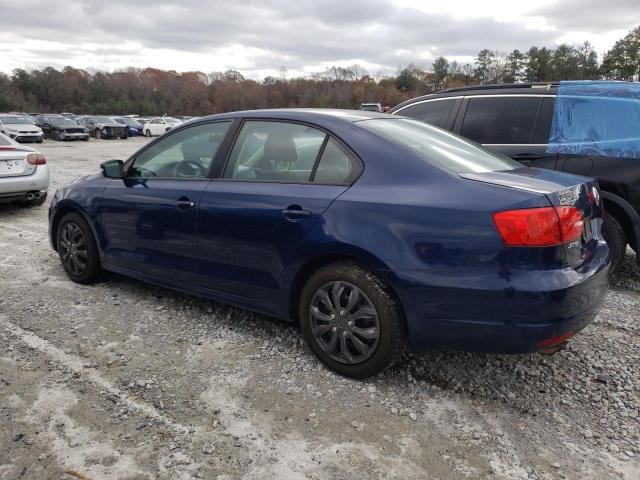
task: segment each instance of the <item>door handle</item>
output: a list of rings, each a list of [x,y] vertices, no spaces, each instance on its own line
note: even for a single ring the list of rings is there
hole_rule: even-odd
[[[185,210],[194,207],[194,202],[193,202],[188,199],[180,199],[176,201],[176,205],[178,209],[183,210]]]
[[[294,220],[305,217],[309,217],[311,215],[311,211],[305,210],[299,205],[291,205],[282,211],[282,213],[287,219]]]
[[[530,160],[528,161],[539,159],[543,157],[543,155],[532,153],[520,153],[522,154],[517,154],[512,157],[516,160]]]

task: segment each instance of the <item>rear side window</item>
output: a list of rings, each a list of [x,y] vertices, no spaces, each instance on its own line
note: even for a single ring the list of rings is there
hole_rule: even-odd
[[[522,96],[510,97],[478,97],[470,98],[461,129],[461,135],[482,144],[529,144],[532,137],[535,120],[540,101],[540,97],[526,97]]]
[[[540,109],[531,143],[536,144],[548,144],[555,103],[555,98],[553,97],[543,98]]]
[[[313,179],[313,183],[341,185],[346,184],[350,184],[359,176],[361,168],[359,163],[333,138],[329,138],[326,145],[319,162]]]
[[[448,125],[448,120],[455,105],[456,99],[447,99],[443,100],[434,100],[421,103],[417,103],[404,108],[397,113],[400,115],[407,116],[441,128],[446,128]]]
[[[293,183],[308,183],[321,148],[327,135],[319,130],[305,125],[278,121],[246,121],[234,145],[224,173],[224,178],[247,181]]]

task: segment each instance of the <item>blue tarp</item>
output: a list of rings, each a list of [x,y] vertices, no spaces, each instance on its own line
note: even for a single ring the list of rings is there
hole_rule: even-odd
[[[547,153],[557,153],[619,157],[640,157],[640,83],[634,83],[611,81],[568,81],[560,83],[555,106]]]

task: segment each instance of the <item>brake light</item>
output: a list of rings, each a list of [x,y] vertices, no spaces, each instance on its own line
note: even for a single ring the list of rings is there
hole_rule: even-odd
[[[30,153],[32,154],[27,155],[27,162],[31,165],[42,165],[46,164],[46,159],[44,155],[40,154]]]
[[[0,146],[0,151],[3,151],[16,150],[16,148],[12,146]]]
[[[572,206],[561,206],[557,207],[545,207],[497,212],[493,214],[494,222],[506,246],[553,246],[573,242],[581,237],[584,227],[582,214],[578,209]]]

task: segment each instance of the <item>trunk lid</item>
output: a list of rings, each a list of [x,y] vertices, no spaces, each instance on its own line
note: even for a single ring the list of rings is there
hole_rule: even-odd
[[[576,268],[589,261],[595,252],[601,233],[603,207],[597,182],[593,179],[554,171],[531,168],[523,168],[510,171],[499,172],[465,173],[458,174],[463,178],[504,187],[527,191],[545,196],[554,207],[575,207],[581,212],[583,219],[583,231],[580,239],[563,245],[568,264]]]
[[[36,168],[36,165],[32,165],[27,162],[26,158],[28,154],[33,152],[16,148],[0,147],[0,178],[32,175]]]

